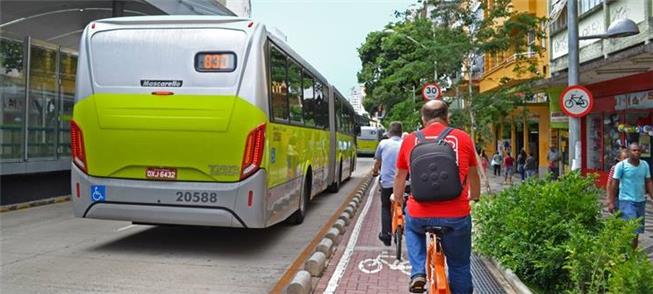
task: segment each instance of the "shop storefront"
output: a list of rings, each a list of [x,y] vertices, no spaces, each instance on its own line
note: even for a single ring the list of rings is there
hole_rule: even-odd
[[[641,158],[653,166],[651,141],[653,136],[653,71],[585,86],[592,92],[595,99],[593,109],[582,121],[582,145],[585,149],[583,153],[583,173],[597,173],[599,177],[599,185],[605,185],[610,167],[614,164],[620,148],[625,148],[629,144],[635,142],[639,143],[643,150]]]

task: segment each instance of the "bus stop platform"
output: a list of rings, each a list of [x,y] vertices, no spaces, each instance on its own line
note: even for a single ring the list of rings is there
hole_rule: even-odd
[[[333,293],[354,294],[373,293],[377,294],[390,293],[409,293],[408,289],[410,278],[410,263],[408,262],[405,241],[402,247],[403,252],[401,261],[396,260],[395,255],[396,248],[394,243],[388,248],[377,238],[381,228],[381,208],[380,189],[378,183],[371,185],[371,189],[363,199],[358,213],[348,226],[347,231],[340,241],[323,274],[313,287],[315,293]],[[471,262],[472,273],[475,293],[516,293],[498,270],[492,264],[473,254]]]

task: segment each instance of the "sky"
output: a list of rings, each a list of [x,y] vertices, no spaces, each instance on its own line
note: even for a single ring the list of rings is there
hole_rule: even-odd
[[[251,6],[252,19],[268,26],[276,27],[286,35],[289,45],[333,84],[345,96],[349,98],[351,88],[358,84],[356,74],[361,68],[361,63],[356,49],[361,46],[369,32],[382,30],[387,23],[395,21],[394,10],[403,11],[417,0],[251,0]]]

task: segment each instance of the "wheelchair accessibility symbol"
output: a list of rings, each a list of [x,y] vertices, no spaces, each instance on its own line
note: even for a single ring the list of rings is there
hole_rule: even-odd
[[[105,201],[106,199],[106,186],[98,186],[95,185],[91,186],[91,193],[90,191],[91,196],[91,200],[95,202],[100,201]]]

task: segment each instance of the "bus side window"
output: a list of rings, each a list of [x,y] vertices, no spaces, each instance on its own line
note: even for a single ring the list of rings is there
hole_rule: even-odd
[[[316,127],[316,102],[314,90],[314,79],[305,72],[304,72],[302,81],[303,95],[303,119],[306,127]]]
[[[321,112],[323,116],[323,122],[325,129],[329,129],[330,127],[330,123],[329,110],[330,112],[329,105],[329,88],[323,84],[321,84],[322,91],[323,97],[321,108]]]
[[[271,76],[271,94],[270,101],[274,120],[279,121],[288,121],[288,100],[287,96],[288,92],[287,75],[286,60],[286,56],[273,46],[270,46],[270,56],[271,60],[270,64]]]
[[[323,89],[323,85],[316,79],[314,85],[315,101],[315,110],[314,114],[315,118],[315,123],[318,128],[328,128],[328,103],[327,101],[328,97],[324,94]]]
[[[288,79],[289,85],[288,96],[288,100],[290,112],[290,119],[292,123],[303,125],[302,88],[302,73],[301,69],[294,61],[290,60],[288,68]]]

